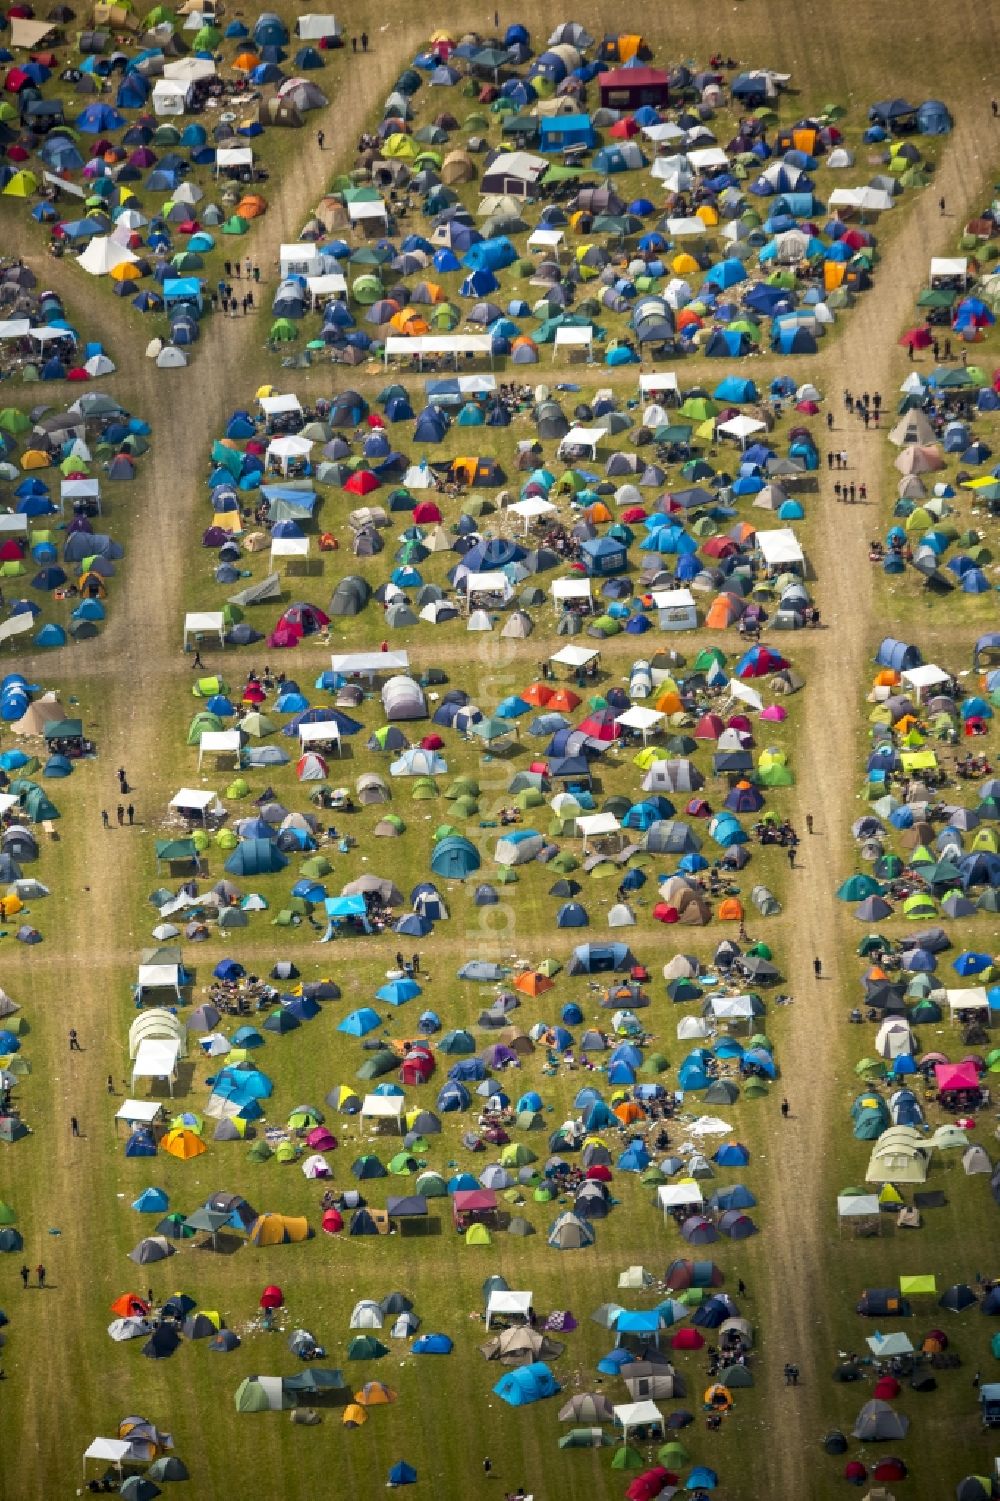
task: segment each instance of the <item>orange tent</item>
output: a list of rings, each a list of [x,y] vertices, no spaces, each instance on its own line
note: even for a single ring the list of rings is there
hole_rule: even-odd
[[[250,219],[263,215],[267,207],[266,201],[260,194],[248,194],[243,197],[234,212],[241,218]]]
[[[645,1112],[637,1101],[627,1100],[615,1106],[612,1112],[622,1124],[629,1125],[645,1119]]]
[[[807,155],[814,155],[817,139],[817,133],[815,129],[810,127],[798,127],[792,131],[792,139],[795,151],[800,151]]]
[[[342,1419],[343,1425],[349,1427],[357,1427],[363,1425],[367,1420],[367,1415],[363,1407],[355,1403],[351,1403],[345,1408]]]
[[[739,617],[739,610],[735,600],[727,594],[719,594],[712,603],[706,615],[705,624],[708,629],[725,629],[732,625]]]
[[[900,682],[900,676],[898,672],[892,669],[881,669],[874,679],[874,686],[894,686]]]
[[[537,971],[526,971],[514,981],[514,988],[523,994],[534,997],[539,995],[554,987],[553,980]]]
[[[565,712],[574,710],[581,704],[581,697],[568,688],[559,688],[553,692],[552,696],[547,706],[557,712]]]
[[[170,1130],[165,1134],[160,1144],[162,1150],[182,1160],[189,1160],[204,1153],[207,1149],[204,1142],[194,1132],[182,1127],[178,1127]]]
[[[546,707],[554,697],[553,690],[543,682],[534,682],[519,695],[525,703],[538,707]]]
[[[727,533],[728,537],[742,545],[755,535],[755,528],[745,521],[741,521],[734,524]]]
[[[259,65],[260,59],[252,52],[247,50],[241,53],[234,58],[232,65],[233,69],[239,71],[250,72]]]
[[[429,333],[430,326],[415,309],[407,307],[401,309],[390,318],[389,326],[397,332],[409,336],[419,336]]]
[[[599,500],[584,510],[584,514],[587,520],[594,524],[611,522],[612,518],[611,513],[606,505]]]
[[[734,897],[727,897],[720,903],[717,914],[720,921],[742,921],[744,914],[744,910],[740,901]]]
[[[678,694],[672,690],[665,690],[658,695],[654,701],[653,706],[659,712],[670,714],[683,712],[683,705]]]
[[[397,1398],[397,1392],[380,1381],[370,1381],[364,1385],[362,1389],[355,1393],[355,1401],[363,1406],[374,1405],[387,1405],[395,1402]]]
[[[122,1318],[143,1316],[149,1312],[150,1305],[137,1294],[126,1292],[113,1301],[110,1307],[112,1312],[117,1316]]]
[[[824,289],[829,292],[838,288],[842,285],[846,272],[846,265],[842,262],[826,260],[823,267],[824,281]]]

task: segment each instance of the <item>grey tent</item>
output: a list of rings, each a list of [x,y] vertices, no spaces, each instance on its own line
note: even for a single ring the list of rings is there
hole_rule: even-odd
[[[241,591],[229,598],[228,602],[232,605],[242,608],[265,602],[279,598],[281,593],[281,583],[279,574],[275,572],[268,575],[264,578],[251,584]]]

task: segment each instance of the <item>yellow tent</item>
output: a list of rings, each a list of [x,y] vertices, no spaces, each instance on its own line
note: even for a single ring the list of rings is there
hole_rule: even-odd
[[[31,470],[49,467],[51,462],[49,456],[42,451],[35,449],[29,449],[22,455],[21,466],[23,470]]]
[[[14,174],[3,189],[4,195],[25,198],[32,196],[37,189],[38,183],[36,176],[28,170],[20,170]]]

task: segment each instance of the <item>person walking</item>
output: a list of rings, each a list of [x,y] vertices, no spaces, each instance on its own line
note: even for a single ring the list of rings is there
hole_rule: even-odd
[[[192,669],[203,669],[204,664],[201,657],[200,650],[196,650],[192,662]]]
[[[129,826],[134,826],[135,810],[134,805],[130,802],[127,806],[126,811]]]
[[[241,280],[241,262],[237,259],[233,264],[233,273],[234,279]]]
[[[126,771],[125,768],[119,768],[117,774],[120,790],[123,794],[127,794],[129,790]]]
[[[856,495],[856,487],[854,483],[851,483],[849,490],[849,497],[851,505],[855,503]]]
[[[738,1278],[737,1287],[738,1296],[745,1297],[748,1295],[748,1290],[743,1278]]]
[[[352,35],[351,40],[352,53],[357,54],[357,38]]]
[[[863,503],[865,503],[867,499],[867,487],[865,482],[861,482],[858,490],[859,500]]]
[[[790,1104],[787,1098],[783,1098],[780,1106],[781,1114],[783,1119],[788,1119],[790,1115]]]
[[[369,37],[367,32],[363,31],[361,35],[362,53],[367,53],[369,49]]]
[[[487,1456],[482,1460],[482,1469],[485,1478],[490,1478],[492,1471],[492,1460]]]
[[[101,815],[103,827],[107,830],[110,826],[109,814],[107,810],[102,810]]]
[[[814,831],[814,820],[812,814],[806,814],[806,823],[807,833],[811,835]]]
[[[822,963],[820,957],[814,957],[813,964],[814,975],[817,979],[821,977],[822,973]]]
[[[941,216],[944,216],[946,211],[946,201],[944,196],[939,197],[939,211]]]
[[[39,1263],[36,1268],[36,1274],[39,1288],[44,1289],[46,1282],[46,1269],[43,1263]]]
[[[420,967],[419,954],[414,951],[412,958],[412,973],[415,977],[420,971]]]
[[[107,1084],[106,1086],[108,1095],[112,1097],[115,1093],[115,1089],[113,1077],[110,1073],[107,1077]]]
[[[254,264],[253,269],[253,280],[255,284],[259,284],[261,276],[259,265]]]
[[[322,129],[317,132],[317,141],[319,149],[323,151],[325,147],[325,135]]]
[[[787,856],[790,870],[795,868],[795,850],[794,846],[789,846],[787,850]]]
[[[827,411],[826,422],[828,431],[832,431],[834,426],[834,420],[832,411]]]
[[[834,461],[834,456],[832,451],[827,453],[827,458],[828,470],[832,472]]]
[[[75,1138],[79,1138],[81,1135],[78,1118],[74,1115],[70,1119],[71,1131],[71,1135]]]
[[[840,502],[842,498],[842,488],[839,481],[834,483],[834,492],[836,501]]]
[[[78,1035],[75,1028],[71,1028],[68,1035],[69,1051],[83,1052],[78,1041]]]
[[[841,450],[840,457],[841,467],[846,470],[848,467],[848,454],[846,450]]]
[[[116,811],[117,820],[119,827],[124,826],[125,812],[124,804],[118,803]]]
[[[995,120],[1000,114],[1000,106],[997,99],[993,98],[991,101],[991,110],[992,116]]]
[[[30,1273],[30,1269],[25,1263],[20,1270],[20,1274],[24,1289],[27,1289],[29,1285]]]

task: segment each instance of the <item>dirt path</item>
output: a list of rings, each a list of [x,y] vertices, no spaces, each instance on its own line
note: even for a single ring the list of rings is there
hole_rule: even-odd
[[[796,822],[803,836],[791,951],[782,954],[790,993],[797,997],[780,1051],[783,1085],[793,1112],[787,1123],[775,1112],[767,1151],[770,1183],[766,1191],[768,1277],[758,1299],[768,1357],[761,1373],[773,1425],[783,1441],[763,1449],[770,1485],[759,1493],[786,1496],[809,1494],[815,1449],[823,1430],[824,1392],[833,1351],[823,1329],[825,1304],[817,1294],[817,1275],[828,1263],[836,1229],[821,1166],[844,1123],[831,1119],[837,1079],[824,1064],[839,1054],[846,1007],[836,944],[844,931],[835,889],[839,873],[848,868],[857,778],[854,732],[873,639],[878,633],[878,610],[867,546],[877,507],[837,505],[827,484],[811,558],[817,577],[817,595],[827,627],[805,691],[808,699],[796,761]],[[990,127],[986,107],[965,115],[950,140],[936,179],[914,207],[914,218],[877,268],[877,286],[814,378],[835,412],[834,442],[848,451],[854,483],[867,478],[870,496],[883,471],[885,437],[845,414],[841,392],[879,391],[892,410],[902,368],[897,339],[910,318],[932,254],[948,251],[984,184],[976,143]],[[786,1360],[799,1364],[802,1387],[785,1388],[782,1371]],[[813,957],[823,961],[823,979],[814,979]],[[806,814],[814,816],[816,834],[805,835]],[[937,201],[944,196],[949,214],[942,218]]]

